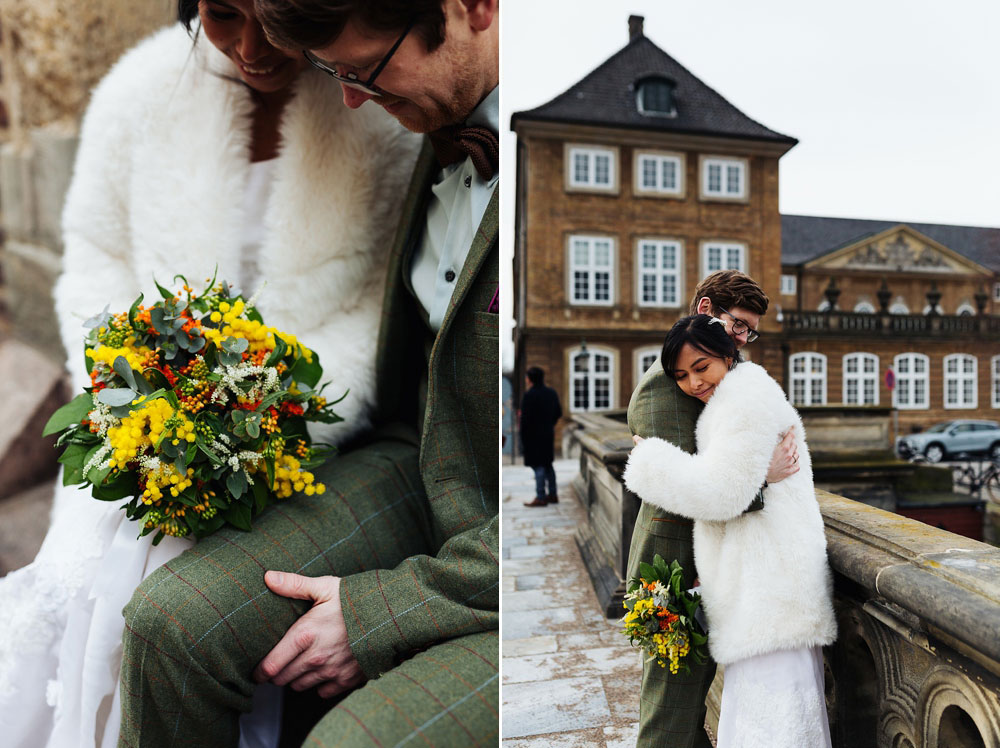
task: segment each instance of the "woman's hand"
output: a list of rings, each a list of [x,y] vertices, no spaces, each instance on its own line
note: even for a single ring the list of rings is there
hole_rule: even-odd
[[[644,440],[644,438],[637,435],[633,435],[632,438],[634,445],[638,446],[637,445]]]
[[[799,457],[794,437],[794,426],[785,433],[773,452],[766,478],[768,484],[778,483],[799,471],[798,461]]]

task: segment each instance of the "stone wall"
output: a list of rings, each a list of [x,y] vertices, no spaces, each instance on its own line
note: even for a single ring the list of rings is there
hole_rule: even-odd
[[[60,364],[65,358],[56,331],[51,292],[61,261],[60,216],[76,153],[78,126],[93,87],[121,54],[148,33],[174,20],[175,6],[171,0],[150,0],[138,3],[125,0],[89,0],[85,4],[69,0],[7,0],[0,5],[0,61],[3,71],[2,97],[10,119],[0,151],[0,207],[4,242],[0,250],[3,300],[12,333]]]

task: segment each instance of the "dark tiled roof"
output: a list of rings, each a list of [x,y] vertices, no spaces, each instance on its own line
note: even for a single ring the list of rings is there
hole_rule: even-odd
[[[898,225],[904,224],[971,260],[1000,273],[1000,228],[972,227],[883,220],[852,219],[793,215],[782,215],[782,263],[788,265],[800,265],[847,245],[857,242]]]
[[[533,109],[512,114],[511,127],[518,121],[547,121],[731,137],[784,143],[792,146],[798,142],[795,138],[776,132],[749,118],[645,37],[640,35],[572,87],[547,103]],[[667,77],[676,84],[674,91],[676,116],[670,117],[644,115],[638,111],[635,82],[651,75]]]

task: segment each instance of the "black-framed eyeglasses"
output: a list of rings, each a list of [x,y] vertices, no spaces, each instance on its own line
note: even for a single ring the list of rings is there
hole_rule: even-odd
[[[751,343],[759,339],[760,334],[744,321],[736,317],[727,310],[721,307],[716,307],[719,311],[731,317],[733,321],[731,327],[732,335],[737,336],[746,333],[747,337],[747,343]]]
[[[402,33],[383,58],[366,81],[361,81],[355,73],[342,74],[329,64],[317,58],[307,50],[303,51],[304,56],[311,64],[334,78],[341,83],[369,94],[377,96],[381,95],[382,91],[374,87],[375,80],[386,66],[415,24],[415,20],[411,20],[405,28]]]

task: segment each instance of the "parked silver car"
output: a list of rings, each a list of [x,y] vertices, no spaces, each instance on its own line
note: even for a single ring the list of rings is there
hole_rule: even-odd
[[[963,454],[985,454],[996,460],[1000,460],[1000,423],[993,421],[971,420],[955,420],[937,424],[923,432],[911,434],[897,440],[897,452],[906,460],[917,454],[923,454],[929,462],[935,463],[947,457]]]

